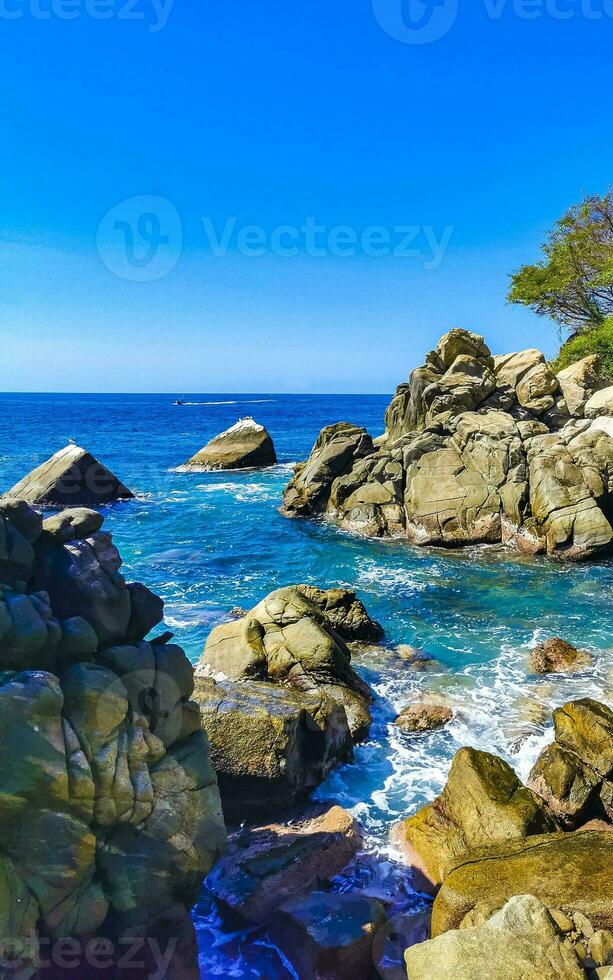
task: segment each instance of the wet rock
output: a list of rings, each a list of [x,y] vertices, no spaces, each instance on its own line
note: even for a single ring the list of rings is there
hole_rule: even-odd
[[[376,626],[350,592],[345,594],[344,603],[334,595],[330,598],[331,614],[327,609],[326,593],[316,589],[314,598],[310,590],[300,586],[277,590],[269,595],[242,619],[223,624],[212,631],[207,640],[197,671],[200,676],[224,677],[235,681],[258,680],[281,684],[294,690],[323,695],[335,699],[345,708],[351,731],[356,741],[367,736],[370,724],[369,704],[373,697],[367,686],[351,666],[351,652],[337,629],[338,625],[349,632],[358,622],[363,629],[375,630]]]
[[[532,670],[536,673],[543,674],[563,672],[579,667],[585,666],[590,663],[589,655],[578,650],[570,644],[559,638],[552,638],[541,643],[531,651],[530,662]]]
[[[283,495],[283,511],[290,516],[323,511],[328,501],[333,482],[338,477],[351,468],[356,461],[372,453],[374,448],[371,438],[365,430],[349,423],[338,423],[322,430],[313,448],[308,462],[297,467],[294,475]]]
[[[446,867],[459,856],[475,847],[546,832],[555,828],[555,822],[545,811],[544,805],[536,796],[523,786],[510,766],[498,757],[469,748],[462,748],[454,757],[446,786],[439,797],[398,827],[398,841],[409,863],[433,886],[438,886],[444,880]]]
[[[372,955],[378,977],[382,980],[406,980],[405,955],[407,949],[429,939],[431,913],[429,909],[424,911],[412,913],[398,913],[391,918],[377,931],[372,948]]]
[[[218,682],[197,675],[194,697],[202,711],[202,721],[210,742],[212,764],[217,772],[224,811],[228,819],[240,821],[262,814],[274,814],[284,811],[306,796],[322,782],[335,766],[352,758],[352,741],[344,708],[321,693],[293,691],[270,683],[254,682]]]
[[[545,800],[547,807],[565,827],[575,828],[590,820],[607,819],[613,821],[613,712],[605,705],[588,698],[565,705],[553,713],[555,742],[541,753],[530,774],[528,786]]]
[[[452,977],[456,980],[476,980],[483,977],[510,978],[520,977],[524,980],[541,980],[545,977],[555,977],[561,980],[581,980],[585,976],[578,957],[569,940],[562,937],[546,906],[532,895],[521,895],[513,898],[498,912],[483,925],[450,932],[408,950],[406,954],[407,970],[411,980],[431,980],[435,977]]]
[[[453,717],[452,709],[440,704],[425,702],[419,702],[404,709],[397,718],[395,723],[401,730],[409,733],[416,734],[435,731],[443,727],[451,721]]]
[[[23,500],[30,504],[58,507],[93,507],[119,500],[133,498],[133,494],[118,478],[90,453],[76,445],[69,445],[36,468],[12,488],[6,496]]]
[[[569,917],[580,911],[597,929],[610,929],[613,924],[613,906],[610,901],[613,885],[613,837],[611,833],[574,831],[514,839],[464,854],[449,864],[445,878],[434,904],[431,934],[436,937],[452,929],[457,929],[464,918],[479,903],[486,902],[501,906],[513,896],[533,894],[549,907],[560,909]]]
[[[250,418],[240,420],[227,430],[215,437],[185,463],[187,468],[210,470],[225,470],[272,466],[278,462],[272,439],[266,429]]]
[[[383,638],[384,634],[383,627],[369,616],[365,607],[353,591],[345,589],[332,589],[324,590],[308,585],[300,585],[295,588],[309,600],[317,605],[324,614],[328,622],[338,635],[347,642],[363,641],[368,642],[375,642]]]
[[[376,934],[385,922],[385,912],[382,906],[374,900],[355,894],[332,894],[317,892],[302,899],[298,899],[283,906],[277,914],[272,930],[273,937],[297,971],[302,980],[370,980],[373,968],[372,947]]]
[[[312,891],[338,874],[354,857],[361,843],[360,830],[355,820],[341,806],[321,806],[311,808],[291,822],[244,829],[231,837],[225,855],[208,877],[207,885],[218,901],[250,923],[262,925],[269,921],[280,906],[289,901]]]

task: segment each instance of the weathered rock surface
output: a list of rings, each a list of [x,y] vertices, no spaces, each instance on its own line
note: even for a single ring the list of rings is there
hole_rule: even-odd
[[[227,818],[238,822],[265,814],[275,814],[287,809],[314,790],[339,763],[351,761],[353,744],[344,707],[320,692],[291,690],[266,682],[217,682],[197,674],[194,698],[201,708],[202,722],[210,743],[211,761],[217,773],[224,812]]]
[[[487,903],[496,909],[514,896],[529,894],[537,896],[547,907],[561,909],[568,917],[580,913],[592,923],[595,929],[611,929],[613,922],[613,836],[610,832],[577,831],[516,839],[467,853],[448,866],[446,877],[434,903],[432,926],[433,937],[458,928],[468,913],[480,903]]]
[[[299,586],[280,589],[270,594],[244,617],[215,628],[208,637],[197,672],[201,676],[223,677],[235,681],[255,680],[272,682],[302,692],[330,698],[344,707],[352,734],[356,741],[366,737],[370,724],[369,702],[373,699],[368,688],[351,666],[351,653],[342,635],[355,637],[356,631],[378,633],[380,627],[370,619],[352,592],[340,594],[338,589],[329,593]]]
[[[422,701],[409,706],[402,711],[394,723],[402,730],[409,733],[416,734],[435,731],[443,727],[453,719],[453,711],[444,705]]]
[[[239,469],[271,466],[278,462],[272,439],[266,429],[250,418],[240,420],[227,430],[215,437],[184,464],[188,468],[210,470]]]
[[[69,445],[36,468],[12,488],[5,496],[25,501],[30,504],[52,507],[93,507],[133,497],[133,493],[109,470],[90,453],[76,445]]]
[[[409,863],[433,886],[439,886],[444,879],[446,868],[456,858],[474,848],[546,832],[556,828],[555,821],[546,812],[543,802],[521,783],[511,767],[498,757],[469,748],[462,748],[454,757],[446,786],[439,797],[400,825],[397,838]]]
[[[342,807],[321,805],[308,811],[289,823],[245,829],[232,836],[225,854],[208,877],[207,885],[218,901],[250,923],[260,925],[268,923],[281,905],[315,890],[341,872],[354,857],[361,843],[360,830],[355,820]]]
[[[457,980],[481,980],[487,976],[501,980],[542,980],[547,977],[559,980],[583,980],[585,974],[571,942],[563,936],[545,905],[531,894],[511,898],[504,907],[481,926],[449,931],[439,937],[408,949],[406,953],[406,965],[410,980],[432,980],[436,978],[453,978]]]
[[[384,925],[386,917],[384,907],[375,900],[355,894],[333,894],[316,892],[304,898],[292,901],[282,907],[276,915],[271,934],[303,980],[371,980],[373,969],[372,947],[377,932]]]
[[[372,537],[403,536],[416,545],[455,546],[478,543],[505,543],[527,553],[545,553],[573,562],[613,551],[613,438],[606,424],[591,430],[589,419],[613,414],[613,407],[596,358],[586,358],[555,376],[538,350],[528,350],[493,358],[482,337],[463,330],[451,330],[396,393],[386,415],[386,435],[374,442],[365,430],[344,422],[321,431],[308,461],[298,466],[285,492],[282,510],[289,516],[325,516],[350,530]]]
[[[589,655],[579,650],[560,638],[551,638],[539,644],[530,652],[530,662],[532,670],[536,673],[544,674],[569,671],[586,665],[590,663]]]
[[[606,706],[590,699],[585,699],[567,704],[553,712],[555,742],[541,753],[529,777],[528,786],[544,800],[551,813],[565,828],[574,829],[591,820],[613,820],[613,711]]]
[[[225,834],[215,773],[210,766],[206,739],[191,701],[192,669],[181,648],[143,639],[151,624],[162,616],[159,600],[149,602],[149,616],[132,616],[132,593],[119,570],[121,561],[109,535],[100,530],[100,518],[85,510],[68,511],[46,523],[23,502],[0,501],[0,739],[4,757],[0,773],[0,957],[22,958],[19,977],[32,977],[39,941],[100,935],[115,943],[123,935],[164,937],[168,921],[179,939],[177,969],[168,976],[197,976],[194,930],[188,913],[201,881],[224,845]],[[89,535],[73,540],[69,533]]]

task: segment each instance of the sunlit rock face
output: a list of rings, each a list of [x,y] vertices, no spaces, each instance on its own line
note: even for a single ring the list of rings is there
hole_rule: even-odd
[[[194,934],[189,914],[200,883],[224,845],[225,834],[216,779],[197,707],[192,701],[193,671],[182,650],[161,638],[148,642],[143,638],[162,620],[162,602],[141,584],[127,584],[120,571],[121,559],[97,512],[79,508],[45,520],[21,500],[0,501],[0,736],[3,760],[0,769],[0,957],[14,965],[19,978],[33,976],[41,949],[47,956],[61,938],[72,937],[77,958],[93,936],[105,940],[108,960],[115,963],[126,951],[126,936],[172,943],[172,976],[197,976]]]
[[[386,413],[384,435],[373,441],[366,431],[344,421],[321,431],[308,461],[298,466],[284,494],[283,511],[288,516],[327,517],[348,530],[374,537],[405,537],[411,544],[455,547],[481,543],[504,543],[531,554],[545,553],[571,562],[588,559],[613,551],[613,402],[597,356],[585,359],[555,376],[542,353],[534,349],[493,357],[482,336],[457,328],[447,333],[405,384],[400,385]]]

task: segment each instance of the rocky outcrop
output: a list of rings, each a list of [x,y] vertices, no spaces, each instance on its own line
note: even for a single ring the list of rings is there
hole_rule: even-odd
[[[90,453],[75,445],[68,445],[32,471],[4,496],[25,501],[29,504],[50,507],[94,507],[120,500],[133,498],[134,494],[109,470]]]
[[[409,948],[406,953],[407,972],[411,980],[429,980],[447,977],[457,980],[473,980],[484,977],[530,980],[543,980],[546,976],[560,980],[584,980],[585,974],[576,951],[568,938],[561,933],[554,919],[544,904],[532,895],[523,895],[511,898],[502,909],[481,926],[449,931],[435,939]]]
[[[340,593],[338,589],[328,593],[303,586],[282,588],[270,594],[244,617],[215,628],[208,638],[197,671],[200,676],[222,677],[234,681],[254,680],[279,684],[296,691],[331,699],[344,707],[354,740],[359,740],[367,736],[371,720],[369,706],[372,696],[367,686],[351,666],[351,654],[343,635],[354,638],[356,633],[378,635],[381,628],[370,619],[353,593]]]
[[[217,682],[205,676],[197,675],[194,697],[201,709],[202,722],[210,743],[212,763],[217,773],[224,812],[227,819],[238,822],[284,811],[313,791],[338,764],[352,760],[353,744],[344,707],[321,692],[292,690],[271,683],[253,682]]]
[[[207,886],[218,902],[250,924],[265,925],[272,920],[279,907],[292,900],[309,894],[341,872],[355,856],[361,843],[360,830],[355,820],[340,807],[320,805],[305,812],[290,823],[243,829],[231,837],[225,854],[208,877]]]
[[[533,349],[494,358],[482,337],[463,330],[451,330],[396,393],[386,415],[386,435],[374,442],[365,430],[345,422],[323,429],[307,462],[299,465],[283,496],[283,512],[289,516],[325,516],[349,530],[375,537],[401,536],[418,545],[456,546],[477,543],[506,543],[528,553],[547,553],[573,562],[613,551],[613,439],[605,422],[613,413],[613,406],[599,373],[599,359],[588,358],[555,376],[539,351]],[[598,418],[598,429],[588,420]]]
[[[0,774],[0,957],[21,962],[19,977],[32,977],[39,941],[104,936],[117,956],[126,953],[120,942],[124,936],[180,939],[170,976],[197,976],[194,933],[189,913],[202,879],[223,847],[225,836],[217,783],[192,695],[192,668],[180,647],[143,637],[161,620],[161,602],[141,585],[128,586],[120,572],[121,560],[97,513],[80,509],[45,521],[26,504],[15,499],[0,501],[0,736],[4,756]]]
[[[567,829],[574,829],[591,820],[613,820],[613,710],[588,698],[567,704],[553,713],[555,742],[541,753],[529,777],[528,786],[543,799],[553,816]]]
[[[560,909],[568,916],[580,914],[588,919],[595,929],[610,929],[613,924],[613,832],[576,831],[509,840],[492,847],[475,850],[460,857],[448,867],[446,877],[434,903],[432,926],[433,937],[458,928],[470,911],[485,903],[497,909],[514,896],[532,894],[548,907]]]
[[[272,466],[278,462],[272,439],[266,429],[251,418],[245,418],[240,420],[227,430],[215,437],[187,461],[184,468],[206,470],[230,470]]]
[[[462,748],[454,758],[446,786],[439,797],[407,820],[398,828],[397,839],[410,865],[423,875],[426,882],[436,887],[444,880],[447,866],[456,858],[474,848],[508,840],[518,839],[556,829],[556,822],[547,813],[544,803],[528,789],[523,786],[510,766],[498,757],[469,748]]]

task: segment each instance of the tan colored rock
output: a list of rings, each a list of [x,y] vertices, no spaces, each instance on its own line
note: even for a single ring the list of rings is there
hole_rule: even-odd
[[[437,886],[444,880],[446,867],[461,855],[476,847],[524,837],[554,829],[555,823],[536,796],[523,786],[511,768],[501,758],[469,748],[462,748],[454,757],[446,786],[439,797],[400,825],[396,836],[408,862],[421,873],[432,885]]]
[[[589,355],[559,372],[557,378],[570,413],[577,418],[583,418],[587,403],[593,395],[607,387],[608,383],[601,374],[601,358],[597,355]]]
[[[430,941],[411,948],[406,952],[406,965],[410,980],[433,980],[437,978],[453,978],[457,980],[483,980],[486,976],[502,980],[542,980],[547,977],[563,980],[583,980],[585,975],[578,958],[570,942],[562,937],[546,907],[531,894],[511,898],[506,905],[483,925],[445,933]]]
[[[228,470],[272,466],[278,461],[272,440],[266,429],[251,418],[245,418],[240,420],[227,430],[215,437],[193,456],[188,461],[185,466],[190,469],[217,470]]]
[[[587,653],[581,652],[565,641],[559,638],[550,638],[533,649],[530,654],[530,662],[532,670],[536,673],[543,674],[563,672],[583,667],[590,663],[591,659]]]
[[[613,386],[610,386],[595,393],[588,401],[585,406],[585,417],[588,419],[595,419],[603,416],[608,417],[613,416]]]
[[[453,711],[444,705],[426,702],[419,702],[404,709],[397,718],[395,723],[402,731],[413,734],[417,734],[434,731],[443,727],[453,719]]]

